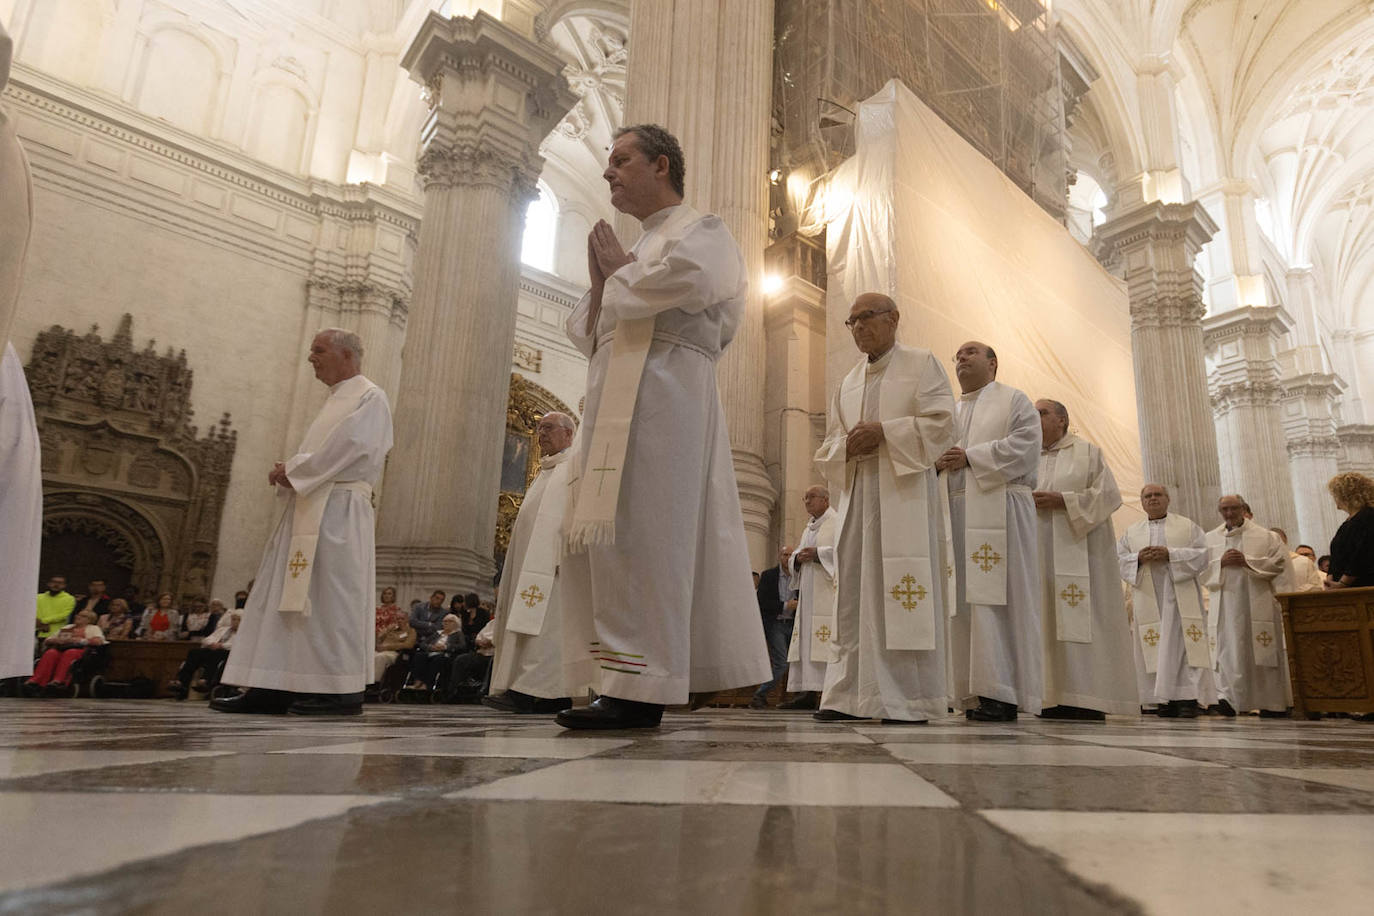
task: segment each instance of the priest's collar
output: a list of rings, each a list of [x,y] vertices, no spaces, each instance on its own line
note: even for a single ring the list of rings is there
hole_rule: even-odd
[[[894,344],[884,353],[876,358],[869,358],[866,367],[868,373],[885,369],[890,362],[897,348],[895,341]]]
[[[1042,447],[1042,452],[1055,451],[1072,445],[1076,440],[1076,435],[1066,431],[1061,437],[1052,444]]]
[[[337,394],[343,394],[348,392],[354,386],[367,382],[366,377],[360,372],[329,387],[330,396]]]
[[[990,381],[985,385],[971,392],[961,392],[960,400],[975,400],[981,393],[987,387],[995,382],[995,379]]]
[[[641,221],[641,227],[643,232],[647,233],[659,227],[683,204],[679,204],[667,206],[651,214]]]
[[[541,456],[540,461],[540,466],[541,470],[547,470],[552,468],[563,462],[572,454],[573,450],[572,445],[563,450],[554,454]]]

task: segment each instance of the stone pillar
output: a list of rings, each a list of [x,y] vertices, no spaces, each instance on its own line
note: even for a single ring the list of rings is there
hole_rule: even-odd
[[[1281,339],[1292,329],[1291,317],[1279,306],[1237,308],[1203,320],[1204,337],[1211,369],[1209,385],[1216,425],[1223,490],[1241,493],[1251,505],[1256,521],[1266,527],[1280,526],[1292,537],[1298,526],[1281,415],[1278,353]]]
[[[1304,541],[1316,548],[1327,544],[1342,520],[1326,488],[1327,482],[1337,473],[1341,444],[1336,434],[1338,424],[1335,405],[1345,386],[1336,376],[1328,373],[1311,373],[1282,379],[1282,424],[1287,443],[1288,466],[1298,524],[1297,531],[1290,531],[1290,547]]]
[[[767,236],[768,192],[767,182],[772,70],[773,0],[632,0],[625,123],[657,122],[679,137],[686,157],[686,201],[697,209],[718,214],[743,249],[749,285],[744,318],[718,369],[718,382],[727,419],[751,560],[755,570],[773,565],[769,547],[776,490],[764,466],[763,396],[765,367],[764,298],[760,287]]]
[[[576,101],[561,74],[564,65],[553,53],[480,11],[473,18],[428,15],[401,63],[414,79],[426,87],[431,110],[422,128],[418,168],[426,189],[398,396],[394,406],[395,446],[389,459],[378,529],[378,583],[396,585],[404,602],[435,589],[473,589],[489,595],[511,361],[516,321],[520,245],[525,213],[543,163],[538,145]]]
[[[1368,475],[1374,475],[1374,424],[1348,424],[1337,427],[1336,434],[1341,446],[1341,452],[1338,461],[1338,472],[1356,471]]]
[[[1216,434],[1207,387],[1202,328],[1201,280],[1193,266],[1197,254],[1218,227],[1197,203],[1171,204],[1154,201],[1117,215],[1096,229],[1096,255],[1126,281],[1132,320],[1132,342],[1144,480],[1168,486],[1172,494],[1172,509],[1209,528],[1216,517],[1216,501],[1220,493]]]

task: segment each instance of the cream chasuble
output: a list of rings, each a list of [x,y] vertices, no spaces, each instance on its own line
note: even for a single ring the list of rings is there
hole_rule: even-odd
[[[788,570],[798,584],[799,601],[788,654],[789,662],[801,663],[804,652],[807,664],[792,664],[788,677],[788,689],[792,692],[823,689],[824,665],[834,659],[833,638],[836,631],[835,615],[837,559],[835,550],[838,516],[834,507],[829,507],[820,516],[809,520],[798,545],[798,550],[812,548],[817,551],[817,561],[810,563],[799,563],[793,554]]]
[[[1239,711],[1258,709],[1286,710],[1290,695],[1279,605],[1274,595],[1273,580],[1283,571],[1287,558],[1286,547],[1277,535],[1249,520],[1228,532],[1223,524],[1206,535],[1210,558],[1205,583],[1211,595],[1211,623],[1216,632],[1216,659],[1219,692]],[[1220,567],[1220,559],[1226,550],[1235,548],[1245,554],[1246,566]]]
[[[854,715],[911,720],[943,715],[948,705],[944,630],[947,621],[944,535],[946,513],[933,463],[953,442],[953,398],[944,369],[929,351],[897,344],[875,362],[861,361],[847,376],[832,399],[827,436],[816,456],[817,466],[839,492],[835,658],[827,668],[821,706]],[[875,454],[847,459],[844,445],[849,431],[860,421],[881,423],[885,439]]]

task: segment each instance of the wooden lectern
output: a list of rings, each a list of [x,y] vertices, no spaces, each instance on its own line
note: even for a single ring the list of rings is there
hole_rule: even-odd
[[[1369,713],[1374,711],[1374,587],[1279,594],[1292,687],[1295,715],[1313,718],[1323,712]]]

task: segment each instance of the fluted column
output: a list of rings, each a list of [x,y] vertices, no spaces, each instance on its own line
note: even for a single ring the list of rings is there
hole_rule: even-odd
[[[743,322],[718,366],[718,379],[729,431],[751,559],[756,570],[771,565],[769,545],[776,487],[765,470],[763,408],[765,372],[764,298],[760,286],[767,235],[767,181],[772,65],[773,0],[632,0],[625,123],[657,122],[678,136],[686,157],[686,199],[694,208],[719,214],[742,248],[750,285]]]
[[[405,600],[435,589],[476,588],[484,593],[494,571],[493,548],[518,289],[520,243],[525,213],[543,163],[537,146],[575,102],[561,73],[564,65],[553,53],[480,11],[473,18],[429,15],[401,62],[413,79],[425,86],[432,109],[422,128],[419,168],[426,192],[399,390],[394,410],[395,444],[388,463],[378,531],[378,581],[396,585]]]
[[[1336,376],[1328,373],[1310,373],[1283,379],[1281,383],[1282,397],[1281,401],[1283,430],[1286,438],[1289,472],[1298,524],[1298,532],[1290,532],[1290,545],[1295,547],[1300,541],[1325,548],[1343,518],[1335,507],[1325,485],[1337,473],[1341,444],[1335,432],[1338,426],[1336,404],[1345,386]]]
[[[1278,348],[1280,339],[1292,328],[1292,320],[1280,306],[1237,308],[1203,320],[1204,338],[1212,368],[1209,385],[1220,453],[1221,480],[1225,490],[1242,494],[1252,507],[1256,521],[1266,527],[1281,526],[1291,535],[1299,529],[1288,462],[1288,451],[1280,411],[1282,392],[1279,377]]]
[[[1098,257],[1127,282],[1132,325],[1132,343],[1144,480],[1168,486],[1174,510],[1206,526],[1215,519],[1219,485],[1217,442],[1208,394],[1202,328],[1201,280],[1192,266],[1196,255],[1218,227],[1197,203],[1170,204],[1154,201],[1120,214],[1099,227],[1094,239]]]

